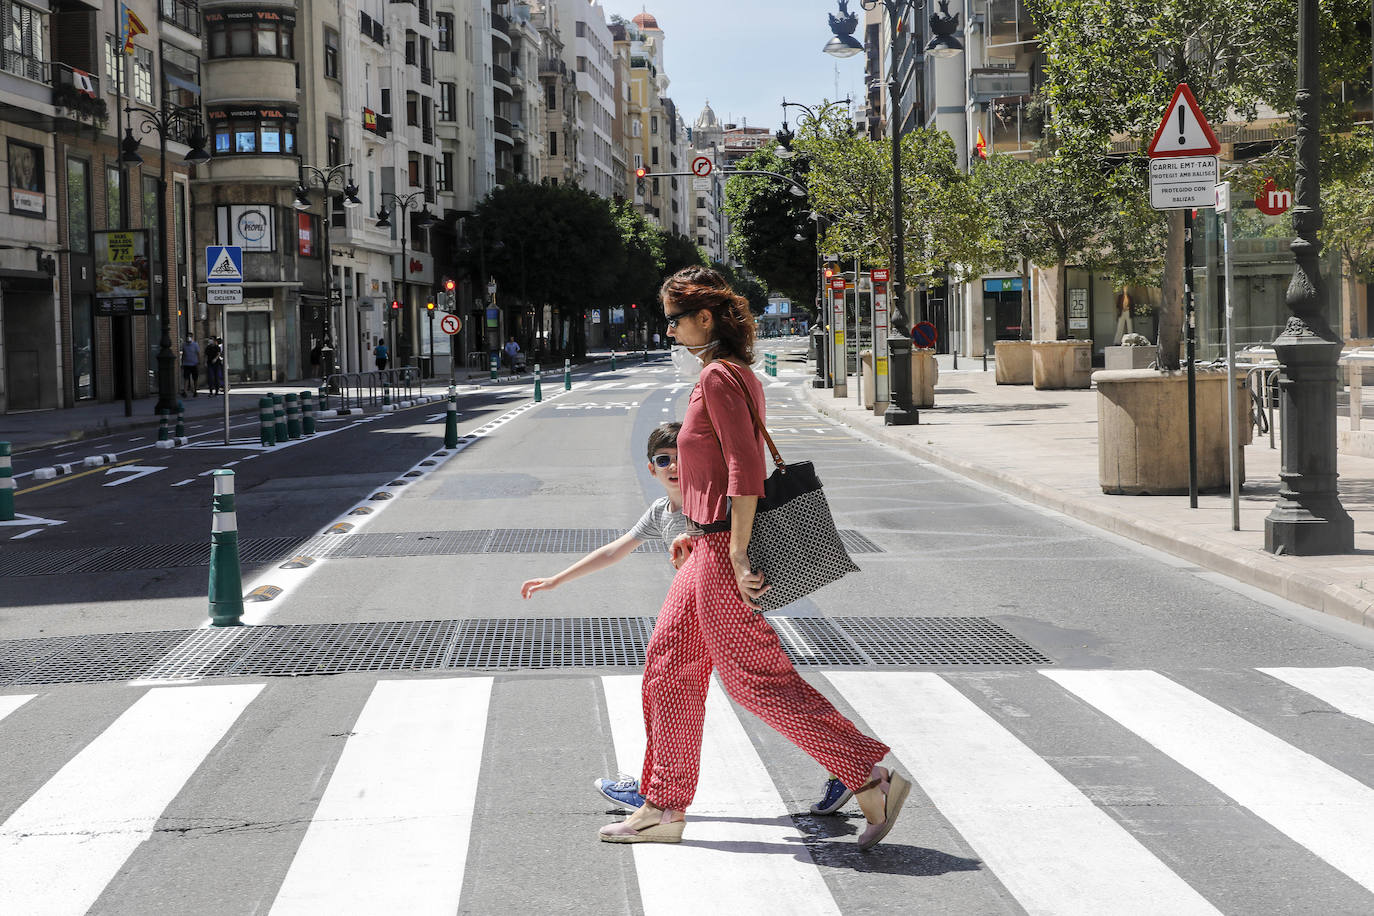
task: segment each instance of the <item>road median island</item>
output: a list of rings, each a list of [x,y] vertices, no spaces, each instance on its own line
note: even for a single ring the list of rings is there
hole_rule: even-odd
[[[1356,554],[1330,557],[1275,556],[1264,551],[1264,519],[1277,499],[1279,452],[1260,439],[1246,448],[1247,482],[1242,492],[1241,531],[1230,530],[1230,502],[1225,494],[1201,496],[1198,510],[1189,509],[1187,497],[1104,495],[1098,477],[1096,391],[1043,391],[996,386],[991,372],[946,373],[937,392],[938,407],[922,411],[920,426],[890,427],[850,399],[835,399],[832,390],[805,388],[804,398],[818,412],[941,468],[1159,550],[1302,605],[1357,624],[1374,627],[1374,576],[1367,559],[1374,550],[1374,460],[1344,453],[1339,456],[1342,497],[1356,524]]]

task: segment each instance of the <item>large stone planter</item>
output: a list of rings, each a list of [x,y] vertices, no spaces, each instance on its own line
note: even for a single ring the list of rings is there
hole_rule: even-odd
[[[1189,492],[1189,464],[1186,371],[1136,370],[1100,370],[1091,377],[1098,390],[1098,421],[1099,481],[1104,493],[1122,495],[1183,495]],[[1198,478],[1200,491],[1229,491],[1229,433],[1226,412],[1226,370],[1198,371],[1197,377]],[[1251,441],[1251,430],[1243,372],[1236,373],[1237,396],[1235,401],[1242,447]],[[1242,450],[1239,471],[1240,482],[1244,483],[1244,456]]]
[[[1032,359],[1032,379],[1034,387],[1041,390],[1084,389],[1091,387],[1092,377],[1092,340],[1064,340],[1060,341],[1035,341],[1031,343]]]
[[[929,408],[935,405],[935,386],[938,382],[939,368],[933,350],[913,348],[911,352],[911,381],[913,396],[913,406],[917,408]],[[863,375],[863,396],[866,409],[873,410],[875,406],[874,395],[875,391],[872,349],[861,351],[860,357]]]
[[[995,358],[995,380],[997,385],[1024,385],[1032,383],[1032,371],[1031,342],[1018,340],[996,341],[994,348]]]
[[[1152,346],[1139,346],[1135,347],[1119,346],[1104,347],[1104,362],[1106,370],[1124,370],[1149,368],[1157,357],[1157,348]]]

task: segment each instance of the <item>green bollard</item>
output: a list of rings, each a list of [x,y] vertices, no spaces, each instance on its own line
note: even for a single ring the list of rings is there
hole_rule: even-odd
[[[212,537],[209,564],[208,598],[211,623],[214,627],[243,626],[241,619],[244,611],[239,556],[234,487],[234,471],[226,469],[217,469],[212,472],[214,491],[212,506]]]
[[[382,406],[390,406],[392,402],[391,399],[391,391],[389,382],[384,381],[382,388],[383,393]]]
[[[0,521],[10,521],[15,519],[14,498],[14,492],[15,486],[12,475],[11,446],[9,442],[0,442]]]
[[[271,397],[264,396],[260,398],[259,404],[260,410],[260,429],[261,445],[265,447],[271,447],[276,444],[275,435],[275,422],[273,404]]]
[[[286,442],[288,438],[283,399],[280,395],[272,394],[271,398],[273,406],[274,418],[274,432],[275,440],[278,444]]]
[[[449,449],[456,448],[458,440],[457,423],[456,388],[452,384],[449,389],[445,423],[444,440],[444,448]]]
[[[300,397],[302,421],[303,436],[311,436],[315,434],[316,428],[315,412],[312,391],[307,390],[300,392]]]
[[[169,414],[166,408],[162,408],[159,412],[160,421],[159,426],[158,442],[170,441],[169,428]]]
[[[536,364],[534,370],[534,402],[539,404],[542,400],[542,372],[540,364]]]
[[[610,367],[612,371],[615,371],[617,367],[616,358],[616,353],[612,350],[611,354]]]
[[[571,390],[570,359],[565,359],[564,384],[564,391]]]
[[[183,401],[179,400],[176,403],[177,419],[176,417],[175,437],[180,438],[185,437],[184,406]]]
[[[499,351],[492,351],[490,355],[490,380],[498,380],[499,360]]]
[[[288,439],[299,439],[302,435],[299,404],[296,393],[288,393],[284,396]]]

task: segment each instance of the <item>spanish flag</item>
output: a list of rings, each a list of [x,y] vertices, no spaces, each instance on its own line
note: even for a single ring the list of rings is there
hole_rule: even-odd
[[[977,131],[975,148],[980,159],[987,159],[987,145],[980,127]]]
[[[121,32],[123,36],[123,49],[125,54],[130,55],[134,53],[134,37],[141,34],[148,34],[148,30],[134,12],[128,8],[126,4],[120,3],[121,15]]]

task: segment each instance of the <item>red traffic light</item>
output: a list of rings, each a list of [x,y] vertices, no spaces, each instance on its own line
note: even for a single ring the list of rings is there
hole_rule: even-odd
[[[391,306],[392,310],[400,310],[401,306],[399,300],[392,300]]]
[[[444,282],[444,286],[445,290],[451,292],[455,289],[456,285],[454,280],[446,278]]]
[[[637,309],[637,304],[633,303],[631,303],[630,308],[633,309]]]
[[[646,177],[648,173],[648,169],[644,167],[638,167],[635,172],[636,178],[642,178]]]
[[[832,278],[835,274],[835,270],[832,266],[828,265],[824,269],[824,277],[828,280]]]

